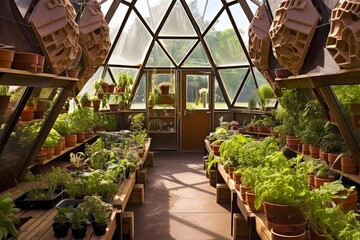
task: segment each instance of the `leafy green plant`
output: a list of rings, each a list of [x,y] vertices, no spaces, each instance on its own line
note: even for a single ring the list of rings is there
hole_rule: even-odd
[[[270,99],[275,97],[275,94],[273,90],[270,85],[265,84],[260,86],[259,87],[257,90],[259,97],[259,104],[262,110],[264,111],[266,107],[269,103]]]
[[[149,94],[148,101],[148,105],[151,107],[155,106],[157,103],[159,98],[159,94],[160,94],[158,89],[156,88],[151,92]]]
[[[44,148],[53,148],[61,143],[61,137],[59,133],[53,128],[52,128],[49,133],[43,145]]]
[[[124,90],[130,87],[133,83],[133,76],[132,78],[129,74],[128,76],[125,72],[120,72],[118,78],[117,85],[121,88],[125,89]]]
[[[83,103],[88,102],[86,101],[90,101],[90,98],[88,93],[84,93],[80,98],[80,102]]]
[[[76,207],[77,208],[72,208],[74,209],[70,212],[67,212],[66,215],[69,220],[70,224],[71,224],[71,228],[76,229],[80,229],[84,227],[84,225],[86,225],[90,224],[89,220],[87,218],[87,214],[82,208]]]
[[[53,221],[54,223],[63,224],[69,223],[70,221],[67,215],[69,213],[73,211],[73,206],[71,205],[64,208],[57,208],[57,213],[54,218]]]
[[[79,108],[70,113],[69,116],[69,120],[72,127],[73,128],[75,133],[80,133],[84,132],[87,128],[93,128],[95,125],[93,120],[94,118],[94,112],[92,108]]]
[[[94,195],[90,195],[92,196],[85,196],[84,198],[84,202],[80,203],[78,207],[82,208],[87,212],[91,214],[94,218],[94,222],[95,222],[99,225],[103,225],[108,223],[110,217],[110,213],[112,209],[112,205],[108,203],[106,203],[102,201],[101,197]]]
[[[0,85],[0,96],[4,96],[8,95],[9,91],[9,86],[7,85]]]
[[[13,200],[11,199],[11,195],[10,193],[6,193],[1,195],[0,196],[0,239],[7,239],[8,236],[12,236],[14,237],[17,235],[18,231],[16,227],[16,225],[19,221],[17,216],[15,215],[21,210],[13,207]]]
[[[91,164],[94,169],[105,169],[107,166],[107,162],[109,157],[109,153],[106,149],[102,149],[93,153],[89,158],[89,160]]]
[[[143,130],[145,117],[143,113],[139,113],[135,115],[129,115],[128,119],[130,122],[130,130],[137,132],[137,131],[141,131]]]
[[[67,136],[74,132],[74,131],[71,124],[70,125],[69,120],[66,114],[60,114],[56,120],[53,127],[61,136]]]
[[[322,137],[320,144],[321,149],[325,152],[328,153],[341,153],[345,145],[345,143],[340,133],[330,132]]]
[[[251,110],[255,110],[256,109],[257,101],[256,103],[256,98],[255,97],[251,97],[248,102],[248,109]]]
[[[70,162],[77,168],[78,168],[86,163],[85,158],[85,154],[82,152],[77,152],[76,154],[74,153],[70,153]]]

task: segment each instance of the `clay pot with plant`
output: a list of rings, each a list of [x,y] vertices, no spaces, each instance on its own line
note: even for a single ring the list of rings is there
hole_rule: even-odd
[[[118,93],[124,93],[133,83],[133,77],[132,77],[124,72],[120,72],[118,77],[117,84],[115,91]]]
[[[170,93],[170,88],[172,87],[172,83],[170,82],[163,82],[159,84],[158,87],[160,91],[161,94],[165,94],[165,95]]]
[[[100,108],[100,106],[101,100],[97,98],[99,97],[96,96],[94,96],[90,99],[92,100],[92,104],[94,111],[94,112],[98,112]]]
[[[79,73],[81,69],[81,67],[79,66],[74,66],[76,67],[71,67],[67,69],[66,70],[66,76],[70,78],[78,78]]]

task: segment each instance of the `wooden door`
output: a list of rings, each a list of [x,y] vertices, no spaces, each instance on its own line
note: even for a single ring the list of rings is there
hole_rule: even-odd
[[[182,92],[181,103],[181,150],[204,150],[204,138],[210,133],[211,129],[212,104],[211,103],[211,76],[210,74],[192,73],[185,73],[182,74],[181,94]]]

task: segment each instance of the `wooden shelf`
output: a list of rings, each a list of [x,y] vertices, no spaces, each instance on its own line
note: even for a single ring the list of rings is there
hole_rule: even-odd
[[[269,136],[273,136],[273,133],[271,133],[265,132],[267,133],[259,132],[252,132],[244,130],[239,130],[239,133],[245,134],[256,135]]]
[[[169,134],[178,133],[175,131],[171,132],[169,131],[149,131],[150,134]]]
[[[173,116],[147,116],[150,118],[175,118],[175,115],[171,115]]]

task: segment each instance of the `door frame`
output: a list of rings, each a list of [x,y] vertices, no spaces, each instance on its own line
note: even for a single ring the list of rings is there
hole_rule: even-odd
[[[214,107],[215,77],[213,72],[212,69],[204,69],[200,70],[194,69],[181,69],[179,72],[178,90],[179,98],[179,106],[178,104],[179,109],[178,113],[179,131],[178,137],[179,149],[181,151],[195,151],[193,150],[183,150],[182,141],[182,135],[183,123],[182,119],[183,109],[183,102],[182,98],[184,89],[182,88],[183,84],[183,80],[184,82],[186,80],[185,76],[187,75],[196,74],[201,75],[205,75],[209,76],[209,102],[210,120],[210,129],[214,129]]]

